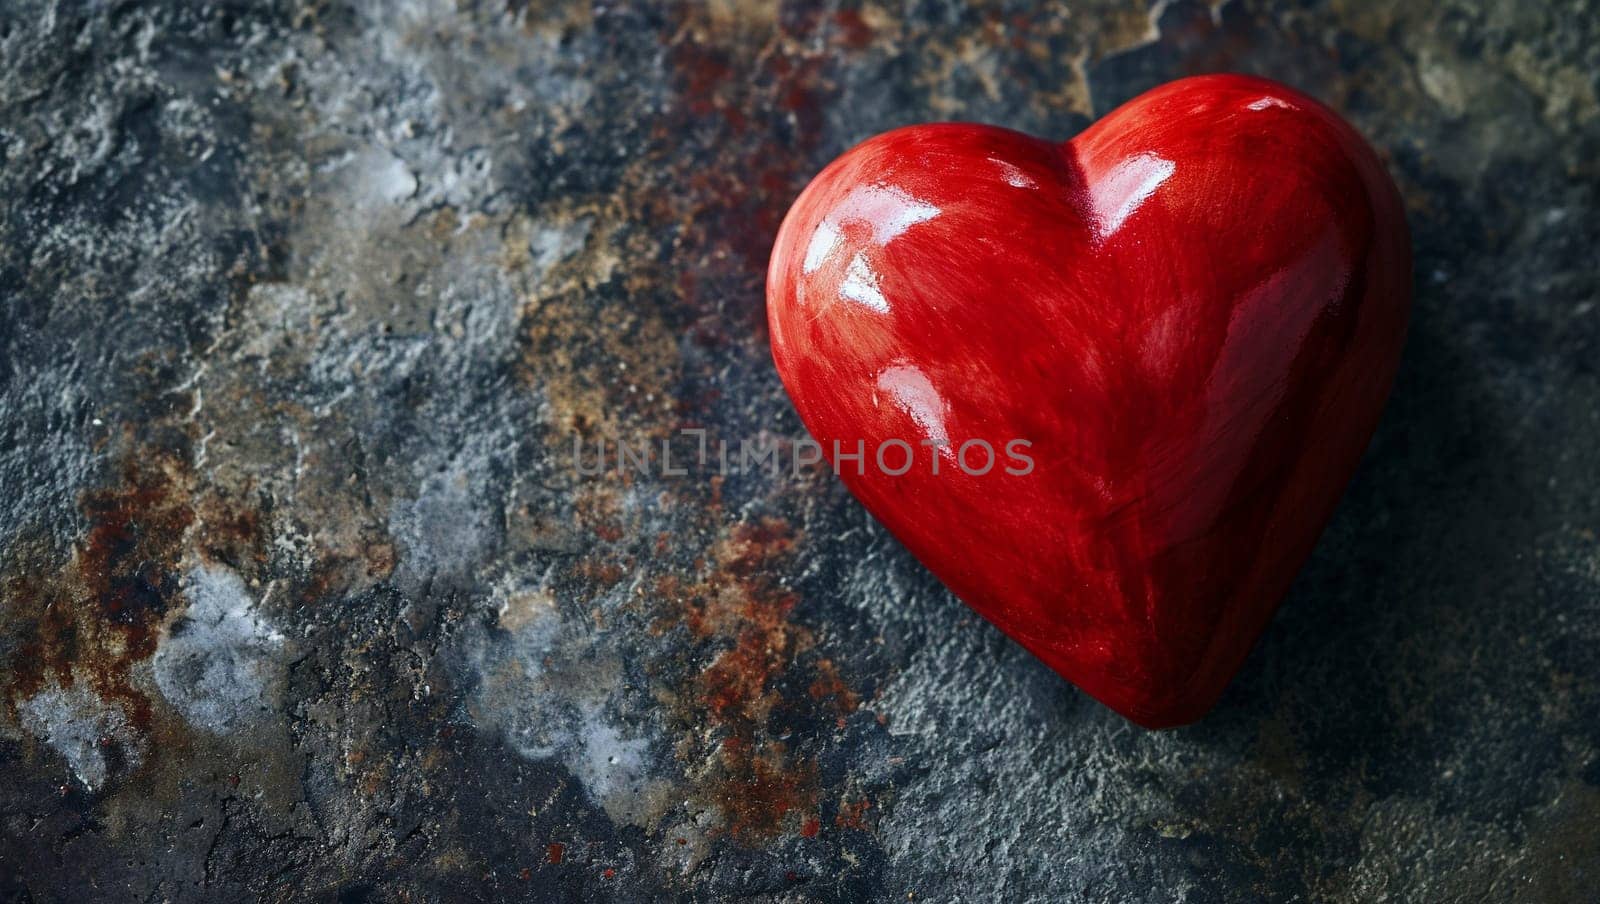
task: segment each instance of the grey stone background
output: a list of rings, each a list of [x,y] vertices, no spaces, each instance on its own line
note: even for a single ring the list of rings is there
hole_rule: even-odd
[[[548,4],[509,0],[239,3],[5,0],[0,28],[0,899],[20,901],[718,901],[1595,901],[1600,882],[1600,312],[1597,301],[1600,19],[1589,1],[1070,3]],[[1334,522],[1248,665],[1210,718],[1178,732],[1144,733],[1088,700],[966,611],[857,507],[829,474],[582,477],[571,466],[572,437],[802,438],[766,353],[762,271],[778,219],[811,174],[855,141],[894,126],[933,119],[978,119],[1065,139],[1114,105],[1166,79],[1216,69],[1261,73],[1296,85],[1343,111],[1384,154],[1408,205],[1417,257],[1415,319],[1393,402]]]

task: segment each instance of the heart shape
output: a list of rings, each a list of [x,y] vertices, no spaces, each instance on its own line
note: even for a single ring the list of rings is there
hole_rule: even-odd
[[[1330,109],[1290,88],[1258,78],[1228,75],[1175,81],[1131,100],[1064,145],[981,124],[936,124],[899,129],[862,142],[829,165],[796,200],[778,234],[766,283],[771,344],[778,371],[806,427],[859,501],[961,599],[1087,693],[1142,726],[1157,728],[1192,722],[1208,711],[1241,664],[1311,551],[1374,430],[1398,365],[1410,304],[1410,242],[1398,193],[1370,146]]]

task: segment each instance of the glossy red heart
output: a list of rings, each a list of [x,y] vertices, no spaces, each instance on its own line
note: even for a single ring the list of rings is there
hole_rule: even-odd
[[[1069,680],[1136,723],[1157,728],[1190,722],[1208,711],[1241,664],[1315,544],[1374,429],[1397,367],[1408,316],[1411,279],[1409,240],[1399,195],[1371,148],[1329,108],[1283,85],[1247,76],[1207,76],[1173,82],[1134,99],[1063,145],[982,124],[935,124],[901,129],[870,139],[832,162],[797,199],[778,235],[766,284],[772,351],[781,377],[804,423],[857,498],[957,595]]]

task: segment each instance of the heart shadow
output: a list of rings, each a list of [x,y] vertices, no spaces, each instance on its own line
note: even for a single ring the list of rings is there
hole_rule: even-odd
[[[1280,721],[1305,772],[1322,780],[1357,775],[1364,788],[1380,795],[1430,782],[1443,763],[1458,760],[1463,743],[1505,747],[1535,728],[1518,717],[1517,706],[1538,707],[1528,669],[1517,667],[1533,610],[1523,603],[1538,592],[1531,563],[1537,555],[1530,530],[1516,528],[1534,516],[1531,471],[1513,443],[1510,419],[1472,355],[1451,341],[1453,333],[1426,314],[1433,306],[1421,286],[1396,386],[1377,432],[1333,518],[1278,613],[1211,716],[1181,733],[1198,745],[1235,747],[1255,738],[1264,722]]]

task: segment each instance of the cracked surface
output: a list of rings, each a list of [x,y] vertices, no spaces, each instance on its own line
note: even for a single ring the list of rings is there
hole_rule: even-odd
[[[1593,250],[1600,238],[1600,20],[1586,8],[1486,2],[1051,4],[581,4],[498,2],[196,4],[15,1],[0,10],[0,848],[0,899],[25,901],[420,900],[1584,900],[1600,880],[1600,332]],[[1340,511],[1272,627],[1218,709],[1197,727],[1146,734],[1085,699],[964,609],[817,469],[714,475],[678,430],[702,428],[709,443],[803,438],[767,357],[762,295],[766,253],[786,206],[816,169],[868,134],[933,118],[975,119],[1064,139],[1122,100],[1181,74],[1248,71],[1289,82],[1339,108],[1384,154],[1406,200],[1417,252],[1416,314],[1394,399]],[[689,474],[583,474],[573,463],[574,440],[675,441]]]

